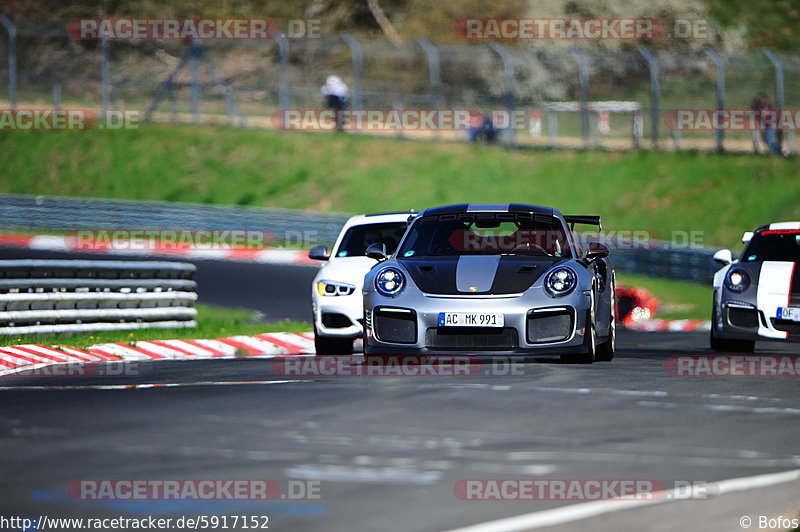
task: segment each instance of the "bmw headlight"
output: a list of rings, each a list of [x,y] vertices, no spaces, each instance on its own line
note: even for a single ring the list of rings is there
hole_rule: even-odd
[[[392,297],[400,293],[405,285],[405,279],[403,274],[398,268],[388,267],[379,272],[375,279],[375,285],[378,292],[382,295]]]
[[[750,276],[744,269],[734,268],[729,271],[725,279],[725,284],[728,289],[734,292],[741,292],[747,289],[750,285]]]
[[[317,294],[321,296],[344,296],[352,294],[355,290],[355,286],[349,284],[332,281],[321,280],[316,283]]]
[[[573,291],[577,285],[577,274],[571,268],[565,267],[557,267],[550,271],[546,276],[544,282],[544,286],[547,293],[552,297],[559,297],[567,295]]]

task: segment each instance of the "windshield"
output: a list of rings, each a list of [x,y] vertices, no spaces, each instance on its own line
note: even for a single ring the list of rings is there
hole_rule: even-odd
[[[404,258],[473,255],[519,255],[542,256],[563,258],[572,256],[567,234],[559,220],[548,216],[521,215],[512,213],[466,213],[457,215],[445,215],[424,217],[412,225],[397,256]]]
[[[800,231],[796,230],[767,230],[755,235],[745,249],[742,255],[741,262],[778,261],[800,262]]]
[[[367,247],[374,243],[385,243],[389,255],[393,254],[407,227],[405,220],[400,222],[395,222],[368,224],[359,225],[351,227],[345,234],[338,249],[334,252],[336,257],[343,257],[364,256]]]

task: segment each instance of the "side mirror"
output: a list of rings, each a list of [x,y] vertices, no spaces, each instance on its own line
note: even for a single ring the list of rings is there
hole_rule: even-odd
[[[590,242],[588,245],[588,250],[586,256],[587,260],[594,260],[602,258],[608,257],[609,253],[609,248],[605,245],[601,243],[597,242]]]
[[[316,246],[310,249],[308,253],[308,257],[313,260],[327,261],[330,257],[326,246],[319,245],[321,246]]]
[[[750,231],[743,233],[742,239],[742,243],[748,243],[753,238],[754,234],[754,232]]]
[[[368,257],[376,260],[380,262],[387,260],[387,251],[386,247],[384,243],[373,243],[366,249],[365,254]]]
[[[728,249],[723,249],[716,252],[713,256],[713,260],[718,263],[724,265],[728,265],[733,263],[732,252]]]

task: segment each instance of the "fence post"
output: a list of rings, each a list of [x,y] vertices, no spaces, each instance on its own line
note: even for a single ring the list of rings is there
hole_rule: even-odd
[[[363,49],[360,42],[351,34],[343,31],[340,35],[350,49],[352,61],[353,89],[352,109],[359,109],[363,108],[363,90],[362,86],[363,66]]]
[[[579,95],[581,119],[581,132],[585,147],[591,147],[589,111],[588,98],[589,89],[588,72],[588,67],[585,55],[577,48],[573,47],[571,51],[576,57],[579,67],[579,75],[580,95]]]
[[[279,79],[278,90],[279,106],[281,110],[286,111],[290,106],[290,95],[288,75],[289,41],[285,35],[281,34],[277,38],[279,49]]]
[[[554,148],[557,146],[558,130],[558,116],[556,112],[552,110],[548,110],[547,113],[548,141],[548,148]]]
[[[650,109],[651,131],[651,141],[653,150],[658,150],[660,110],[660,90],[659,77],[660,71],[657,58],[648,50],[644,46],[639,46],[638,51],[643,56],[647,63],[649,71],[650,81]]]
[[[110,99],[110,69],[109,65],[110,47],[109,39],[103,38],[101,42],[102,56],[102,65],[101,69],[102,77],[102,112],[103,120],[106,120],[108,115]]]
[[[770,50],[764,47],[763,52],[772,64],[775,70],[775,85],[774,89],[775,97],[775,109],[780,112],[784,109],[784,63]],[[786,142],[786,154],[792,154],[795,148],[794,129],[790,128],[786,133],[787,137]],[[779,145],[782,149],[783,145],[783,131],[779,129],[776,133]]]
[[[505,103],[508,116],[508,145],[512,147],[516,145],[515,139],[514,120],[513,116],[515,103],[514,92],[514,66],[513,57],[507,49],[498,43],[492,42],[488,44],[492,50],[499,55],[503,62],[504,71],[504,75],[506,86]]]
[[[17,64],[16,29],[13,23],[4,15],[0,15],[0,22],[5,28],[8,34],[8,54],[9,76],[9,105],[12,110],[16,109],[17,101]]]
[[[426,55],[428,64],[429,82],[431,93],[431,108],[437,111],[440,109],[441,89],[440,60],[438,49],[427,39],[423,37],[418,37],[417,42],[422,48]],[[435,138],[439,137],[440,130],[437,128],[434,134]]]
[[[191,83],[191,105],[192,119],[193,123],[199,123],[200,121],[199,106],[200,108],[201,90],[199,80],[199,63],[200,49],[199,44],[196,39],[192,39],[190,47],[190,65],[192,82]]]
[[[53,85],[53,102],[55,110],[61,110],[61,81],[56,81]]]
[[[716,63],[717,73],[716,92],[717,108],[718,111],[724,111],[725,89],[725,66],[723,58],[717,51],[707,45],[704,49],[705,53]],[[716,151],[720,153],[724,152],[724,129],[715,126],[719,125],[714,123],[715,129]]]
[[[429,83],[431,91],[431,107],[436,110],[440,109],[441,89],[440,62],[440,58],[438,50],[429,40],[423,37],[419,37],[417,41],[423,49],[427,57],[428,63]]]

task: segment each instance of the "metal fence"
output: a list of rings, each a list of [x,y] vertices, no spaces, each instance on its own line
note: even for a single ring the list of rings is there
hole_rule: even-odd
[[[2,260],[0,264],[0,335],[121,330],[152,328],[196,327],[194,319],[197,313],[193,306],[197,298],[195,282],[191,278],[195,270],[195,265],[184,263],[147,261],[141,262],[68,260]]]
[[[712,49],[660,50],[643,48],[604,50],[588,47],[565,47],[539,41],[514,44],[451,42],[433,43],[424,39],[395,44],[379,39],[358,38],[346,33],[309,38],[248,41],[75,41],[68,36],[65,23],[0,19],[2,41],[8,50],[0,74],[8,80],[8,99],[10,107],[40,105],[95,107],[102,111],[135,110],[155,120],[184,121],[273,128],[272,116],[278,109],[322,107],[320,88],[328,74],[340,74],[352,89],[349,104],[353,109],[466,108],[516,110],[531,118],[527,129],[505,131],[505,142],[527,145],[626,148],[649,145],[654,148],[748,151],[758,148],[757,137],[747,131],[724,132],[672,131],[664,119],[670,109],[749,109],[755,93],[768,92],[776,109],[800,109],[800,56],[763,51],[726,53]],[[797,147],[792,130],[781,139],[787,154]],[[453,139],[467,138],[463,132],[449,132]],[[621,107],[608,106],[610,102],[625,102]]]

